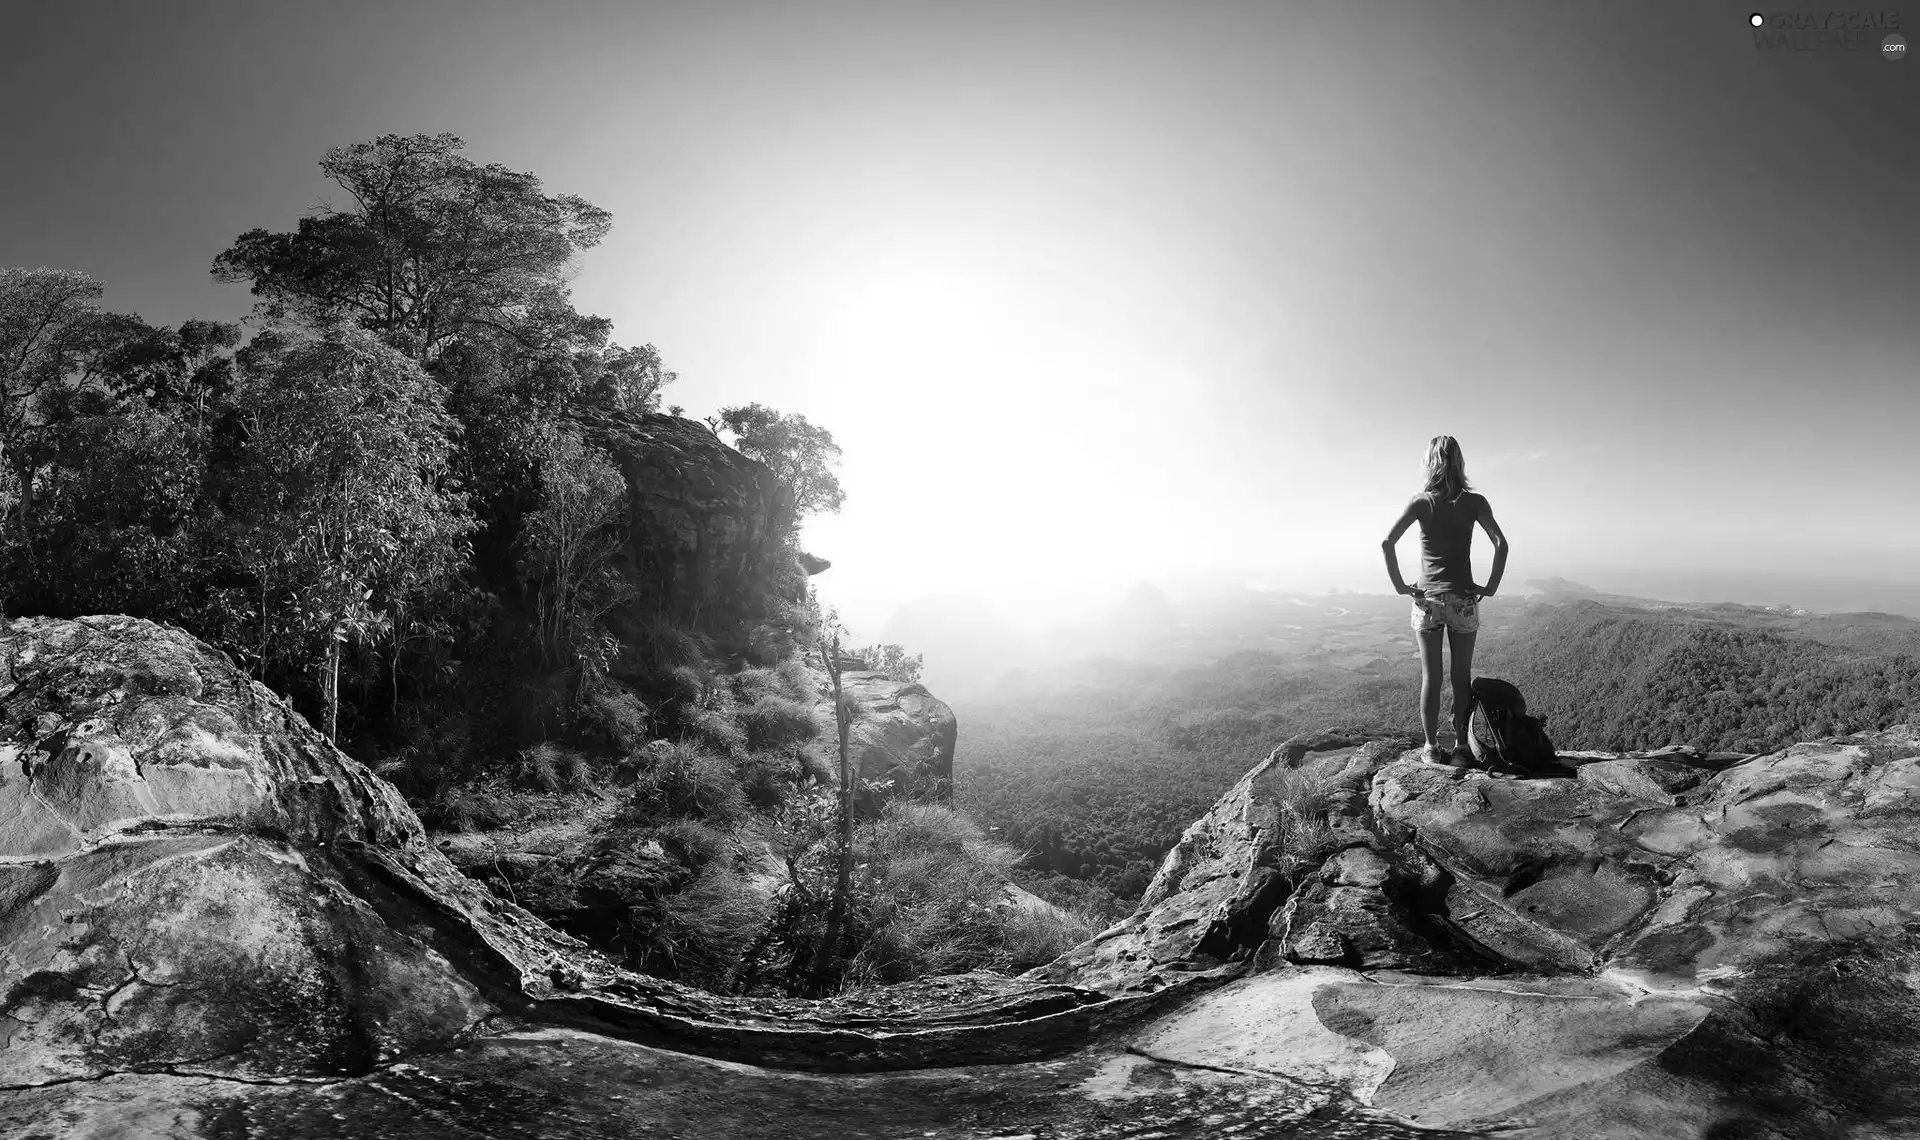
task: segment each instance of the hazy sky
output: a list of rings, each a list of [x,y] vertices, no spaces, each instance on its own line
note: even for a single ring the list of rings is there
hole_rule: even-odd
[[[107,304],[159,321],[243,315],[246,290],[210,281],[208,263],[247,227],[287,228],[334,192],[315,166],[325,148],[391,133],[454,131],[477,161],[500,161],[613,211],[613,235],[581,261],[575,302],[613,319],[621,342],[654,342],[682,377],[667,397],[697,415],[755,399],[828,426],[845,449],[843,513],[808,525],[807,545],[836,563],[819,585],[851,615],[875,620],[894,599],[966,585],[992,594],[1071,582],[1098,589],[1179,568],[1244,567],[1282,585],[1385,589],[1377,542],[1417,484],[1427,438],[1454,433],[1514,544],[1511,580],[1556,573],[1606,587],[1609,574],[1740,569],[1920,580],[1920,379],[1912,333],[1920,324],[1920,62],[1887,63],[1875,50],[1757,50],[1746,4],[870,4],[105,3],[10,4],[0,50],[0,264],[83,269],[108,283]]]

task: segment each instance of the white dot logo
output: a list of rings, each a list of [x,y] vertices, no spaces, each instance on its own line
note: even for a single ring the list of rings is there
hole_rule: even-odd
[[[1899,61],[1905,58],[1907,51],[1907,43],[1900,34],[1890,34],[1883,40],[1882,49],[1883,58],[1889,61]]]
[[[1762,27],[1765,22],[1765,18],[1761,13],[1755,12],[1749,16],[1750,25],[1756,28]]]

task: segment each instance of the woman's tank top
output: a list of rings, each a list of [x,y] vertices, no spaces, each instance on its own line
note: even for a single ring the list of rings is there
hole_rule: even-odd
[[[1452,501],[1443,500],[1437,493],[1427,492],[1428,510],[1420,519],[1422,563],[1421,587],[1431,593],[1466,591],[1474,582],[1470,563],[1472,530],[1477,518],[1477,495],[1468,491]]]

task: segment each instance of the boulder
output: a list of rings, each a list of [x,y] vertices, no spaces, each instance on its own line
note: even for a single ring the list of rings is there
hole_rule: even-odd
[[[767,616],[757,610],[789,554],[784,541],[793,520],[793,493],[763,464],[740,453],[699,422],[670,415],[579,410],[572,414],[590,441],[606,450],[625,478],[631,496],[626,540],[615,559],[615,570],[641,593],[640,601],[609,616],[625,640],[638,643],[640,628],[659,613],[682,625],[715,630],[731,620],[756,620]]]
[[[1317,874],[1317,865],[1294,858],[1293,848],[1303,823],[1288,812],[1309,783],[1316,803],[1315,822],[1331,836],[1325,817],[1352,802],[1351,784],[1363,788],[1374,767],[1397,754],[1395,749],[1344,736],[1297,737],[1282,744],[1217,801],[1209,813],[1189,827],[1161,865],[1133,914],[1047,965],[1028,972],[1028,977],[1125,992],[1152,992],[1195,973],[1219,970],[1248,959],[1267,939],[1269,924],[1306,874]],[[1303,763],[1309,764],[1305,778],[1297,777]]]
[[[478,1028],[497,1008],[426,939],[391,921],[392,891],[370,885],[356,851],[378,847],[400,864],[426,850],[421,825],[393,788],[337,752],[283,704],[219,654],[177,631],[123,618],[15,620],[0,635],[0,1013],[5,1016],[0,1072],[9,1083],[72,1080],[129,1068],[261,1078],[296,1073],[358,1071],[409,1052],[446,1047]]]
[[[957,741],[957,721],[951,708],[918,683],[901,683],[876,670],[848,669],[841,674],[842,688],[861,712],[849,730],[849,757],[858,780],[884,784],[883,792],[860,791],[858,805],[862,814],[873,815],[890,799],[905,798],[951,802],[954,754]],[[838,756],[830,700],[822,698],[817,715],[824,730],[805,747],[816,764],[837,772]],[[808,657],[808,670],[815,680],[815,692],[829,693],[831,682],[816,658]]]

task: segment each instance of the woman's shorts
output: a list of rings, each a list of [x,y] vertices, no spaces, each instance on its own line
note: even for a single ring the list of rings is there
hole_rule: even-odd
[[[1414,596],[1410,624],[1414,630],[1424,633],[1444,628],[1463,634],[1476,633],[1479,625],[1478,598],[1469,595],[1442,592]]]

